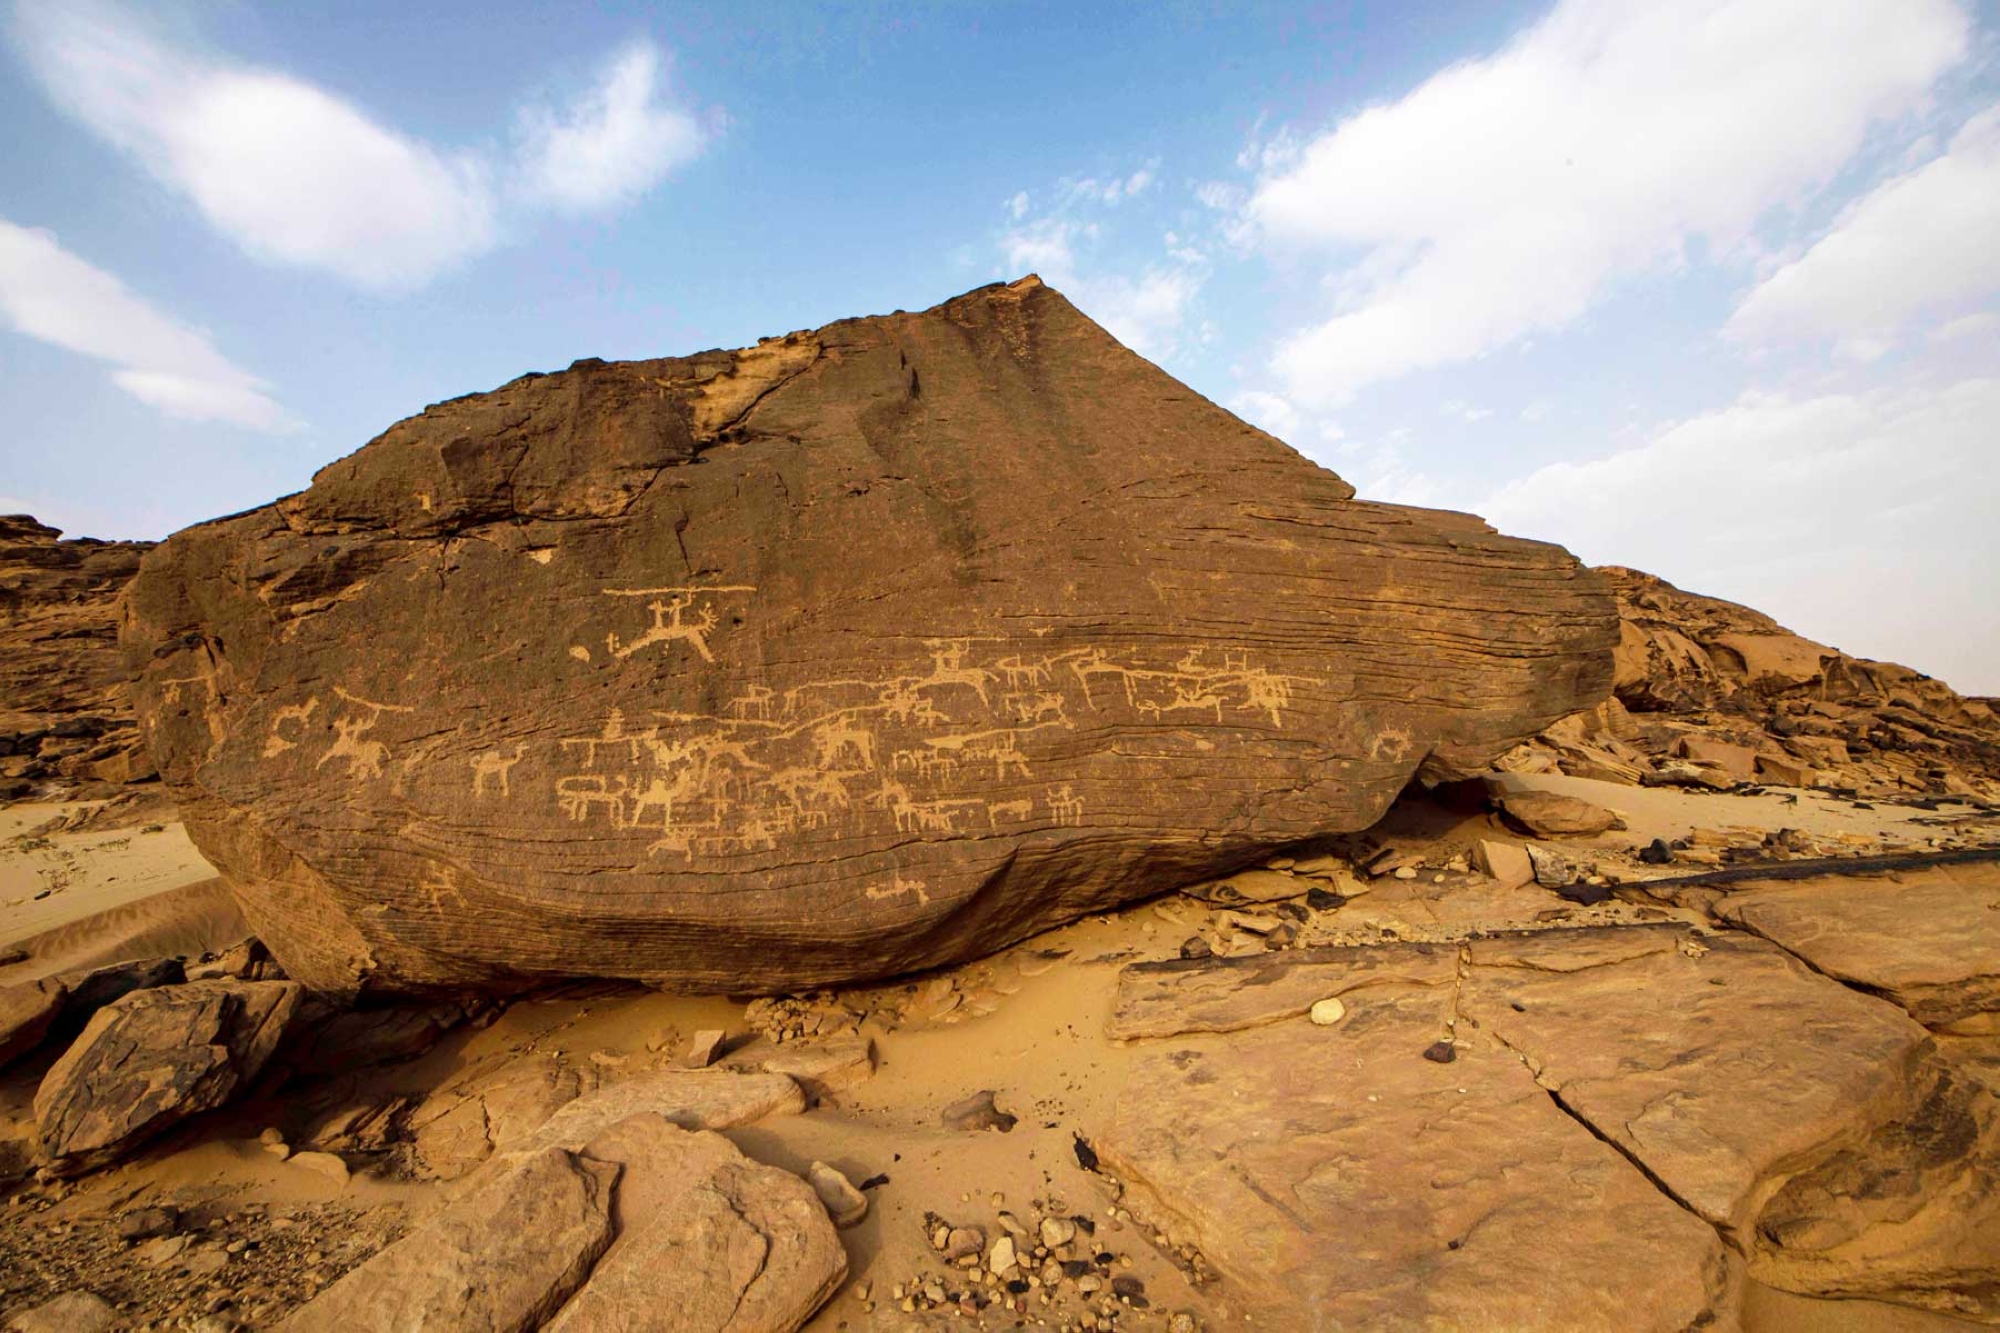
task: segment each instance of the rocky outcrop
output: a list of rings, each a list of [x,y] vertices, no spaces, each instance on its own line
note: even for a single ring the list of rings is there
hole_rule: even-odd
[[[48,783],[122,783],[152,777],[154,769],[136,730],[129,693],[130,669],[118,648],[116,599],[153,543],[60,540],[61,532],[24,515],[0,517],[0,801],[23,796]]]
[[[1422,951],[1344,991],[1342,1019],[1322,1027],[1297,1011],[1296,995],[1339,990],[1356,953],[1405,953],[1385,948],[1302,960],[1262,1026],[1216,1038],[1170,1035],[1152,1023],[1158,1049],[1133,1070],[1110,1130],[1094,1146],[1127,1184],[1145,1219],[1199,1250],[1241,1292],[1258,1329],[1451,1329],[1674,1330],[1707,1326],[1733,1312],[1736,1278],[1719,1235],[1655,1189],[1638,1169],[1560,1110],[1512,1053],[1494,1043],[1467,1041],[1448,1061],[1423,1055],[1451,1030],[1454,950]],[[1136,968],[1127,975],[1147,989],[1179,979],[1212,993],[1235,988],[1237,1021],[1248,1021],[1267,986],[1266,969],[1231,962]]]
[[[1394,943],[1128,966],[1122,973],[1106,1031],[1145,1050],[1096,1149],[1126,1185],[1144,1220],[1199,1250],[1238,1287],[1260,1327],[1684,1328],[1734,1324],[1738,1273],[1801,1295],[1888,1300],[1990,1322],[2000,1315],[1990,1281],[2000,1246],[2000,1050],[1989,1036],[1936,1036],[1868,989],[1959,1013],[1987,962],[1969,945],[1913,976],[1912,951],[1883,927],[1883,912],[1906,889],[1912,914],[1944,917],[1931,936],[1992,934],[1986,899],[1960,884],[1955,908],[1911,884],[1875,883],[1861,906],[1845,876],[1779,886],[1751,884],[1714,905],[1718,920],[1751,919],[1761,903],[1773,937],[1815,947],[1855,925],[1824,961],[1856,982],[1844,986],[1764,938],[1670,923],[1512,931],[1445,945]],[[1817,894],[1830,928],[1794,930]]]
[[[1687,593],[1654,576],[1621,567],[1597,569],[1616,594],[1620,620],[1613,698],[1600,707],[1565,721],[1502,761],[1502,766],[1524,772],[1558,768],[1572,775],[1629,783],[1671,783],[1725,788],[1742,783],[1845,789],[1872,796],[1967,797],[2000,802],[2000,717],[1989,700],[1959,696],[1945,684],[1904,666],[1855,658],[1792,633],[1761,613],[1718,599]]]
[[[297,983],[210,980],[136,991],[96,1012],[74,1044],[48,1069],[33,1102],[42,1152],[57,1173],[70,1174],[110,1162],[190,1116],[218,1107],[253,1080],[279,1043],[303,993]]]
[[[564,1145],[541,1146],[496,1170],[431,1222],[353,1271],[281,1325],[289,1333],[339,1333],[358,1328],[481,1330],[620,1330],[624,1333],[789,1333],[804,1323],[846,1275],[847,1259],[824,1207],[808,1185],[788,1172],[750,1162],[719,1134],[681,1130],[656,1114],[637,1114],[581,1131]]]
[[[1351,488],[1130,353],[1040,282],[1026,278],[913,314],[854,320],[728,352],[623,364],[587,362],[431,408],[322,472],[302,495],[179,534],[150,556],[130,592],[126,635],[148,738],[199,846],[236,886],[247,916],[289,974],[320,990],[510,989],[547,975],[623,975],[677,988],[773,991],[896,973],[966,958],[1121,900],[1240,869],[1275,844],[1373,823],[1412,775],[1461,776],[1608,690],[1614,619],[1601,585],[1558,548],[1497,536],[1474,517],[1355,502]]]
[[[481,1333],[522,1333],[540,1327],[576,1289],[613,1239],[612,1198],[620,1167],[550,1147],[454,1203],[423,1228],[386,1249],[336,1283],[280,1326],[288,1333],[348,1333],[355,1329],[477,1330]]]
[[[1796,882],[1750,879],[1661,890],[1660,896],[1706,908],[1720,921],[1767,938],[1826,975],[1894,1002],[1929,1028],[1969,1033],[2000,1034],[2000,862],[1985,860],[1913,871],[1889,871]]]

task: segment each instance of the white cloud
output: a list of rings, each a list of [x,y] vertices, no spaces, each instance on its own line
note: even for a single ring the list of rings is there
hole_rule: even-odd
[[[328,271],[363,287],[389,291],[414,287],[500,243],[507,206],[589,212],[626,202],[699,149],[701,137],[688,116],[657,102],[658,53],[647,46],[631,47],[609,66],[601,83],[560,116],[544,112],[523,115],[522,161],[511,169],[480,153],[444,151],[383,125],[356,106],[302,79],[177,44],[158,35],[141,14],[102,0],[29,1],[16,8],[15,37],[31,67],[56,105],[190,201],[209,223],[261,261]],[[495,182],[513,178],[520,188],[510,197]]]
[[[1440,411],[1442,415],[1465,424],[1474,424],[1493,415],[1492,409],[1477,407],[1460,400],[1455,399],[1447,401],[1440,405]]]
[[[267,431],[288,430],[295,425],[279,405],[263,391],[269,386],[223,357],[205,336],[172,321],[126,289],[115,276],[96,268],[64,249],[50,232],[22,228],[0,218],[0,310],[20,333],[117,366],[112,377],[117,386],[158,410],[181,419],[224,422]]]
[[[1304,417],[1289,400],[1277,394],[1255,390],[1238,393],[1227,404],[1234,413],[1279,438],[1289,442],[1298,437],[1304,423]]]
[[[1288,393],[1305,403],[1340,404],[1370,382],[1474,357],[1533,331],[1561,327],[1585,312],[1618,276],[1679,261],[1690,241],[1737,246],[1765,213],[1821,184],[1856,152],[1871,122],[1911,109],[1968,47],[1968,19],[1950,0],[1691,0],[1666,6],[1638,0],[1566,0],[1495,56],[1449,67],[1397,102],[1367,108],[1302,144],[1279,135],[1243,158],[1263,174],[1245,214],[1266,247],[1334,250],[1336,314],[1282,342],[1274,365]]]
[[[1164,233],[1164,255],[1156,259],[1138,259],[1128,253],[1112,257],[1104,228],[1095,218],[1150,186],[1153,170],[1148,167],[1106,183],[1089,178],[1066,181],[1054,192],[1059,201],[1054,211],[1040,217],[1024,217],[1027,195],[1021,192],[1003,206],[1015,224],[1001,234],[998,243],[1007,277],[1035,271],[1129,348],[1157,360],[1182,346],[1187,325],[1209,270],[1204,256],[1173,233]]]
[[[1590,461],[1552,464],[1508,485],[1478,508],[1503,531],[1561,542],[1590,563],[1635,565],[1690,589],[1753,605],[1810,636],[1858,654],[1907,662],[1975,693],[2000,691],[2000,544],[2000,470],[1993,466],[1992,422],[2000,419],[2000,380],[1979,377],[1940,388],[1908,387],[1800,399],[1749,393],[1730,406],[1656,431],[1639,446]]]
[[[1013,219],[1019,220],[1025,217],[1030,207],[1030,197],[1026,191],[1019,191],[1008,200],[1006,206]]]
[[[1929,338],[1938,342],[1949,342],[1977,338],[1983,339],[2000,337],[2000,313],[1988,311],[1964,316],[1950,321],[1932,331]]]
[[[1740,339],[1767,342],[1786,338],[1833,339],[1857,359],[1873,359],[1889,349],[1893,335],[1918,315],[1962,307],[2000,290],[2000,108],[1992,108],[1964,125],[1945,153],[1910,172],[1883,183],[1847,209],[1824,238],[1761,282],[1738,307],[1725,331]]]
[[[598,84],[559,115],[539,108],[522,112],[522,176],[529,193],[568,213],[596,213],[627,204],[657,185],[671,171],[697,157],[705,138],[693,114],[660,101],[662,57],[657,47],[643,41],[624,48],[606,67]]]

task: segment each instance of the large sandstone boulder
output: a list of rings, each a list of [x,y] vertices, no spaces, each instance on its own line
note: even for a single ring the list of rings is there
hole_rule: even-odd
[[[42,1151],[58,1173],[73,1173],[112,1161],[187,1117],[219,1106],[254,1079],[281,1040],[303,992],[297,983],[214,980],[136,991],[96,1012],[70,1049],[50,1067],[35,1096],[34,1107]]]
[[[230,877],[256,930],[291,976],[328,991],[520,986],[538,976],[593,974],[740,992],[801,988],[961,960],[1092,910],[1240,868],[1277,843],[1371,825],[1412,775],[1460,776],[1608,690],[1615,621],[1602,585],[1559,548],[1501,537],[1471,516],[1355,502],[1350,487],[1127,351],[1050,289],[1027,278],[911,314],[842,322],[731,353],[572,368],[431,408],[319,474],[308,492],[179,534],[150,556],[128,595],[127,635],[147,737],[202,852]]]

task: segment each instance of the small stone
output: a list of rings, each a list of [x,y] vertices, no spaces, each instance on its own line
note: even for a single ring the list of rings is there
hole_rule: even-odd
[[[1003,1133],[1012,1131],[1017,1122],[1017,1117],[996,1107],[994,1090],[982,1090],[945,1109],[940,1117],[945,1128],[962,1131],[974,1131],[995,1129]]]
[[[1001,1235],[993,1244],[987,1258],[988,1271],[996,1275],[1004,1275],[1019,1267],[1014,1239],[1011,1235]]]
[[[1435,1063],[1446,1064],[1452,1063],[1456,1058],[1455,1046],[1448,1040],[1441,1040],[1431,1044],[1422,1053],[1424,1059]]]
[[[1415,866],[1404,865],[1396,868],[1391,873],[1395,879],[1405,881],[1415,880],[1418,876],[1418,872]]]
[[[169,1206],[152,1206],[126,1212],[120,1219],[117,1230],[120,1237],[129,1241],[146,1240],[173,1232],[180,1221],[178,1210]]]
[[[858,1224],[868,1212],[868,1198],[856,1188],[841,1171],[823,1162],[813,1161],[806,1176],[837,1227],[844,1228]]]
[[[1043,1244],[1051,1249],[1067,1244],[1076,1237],[1077,1229],[1075,1223],[1067,1219],[1051,1217],[1043,1220],[1040,1225],[1039,1232]]]
[[[1213,949],[1208,940],[1200,935],[1190,937],[1180,945],[1179,956],[1184,960],[1198,960],[1213,957]]]
[[[1331,1026],[1340,1022],[1346,1015],[1345,1005],[1338,997],[1328,997],[1314,1003],[1309,1010],[1309,1019],[1315,1026]]]
[[[703,1029],[695,1033],[682,1064],[689,1068],[708,1068],[720,1054],[727,1038],[726,1031],[718,1029]]]
[[[264,1128],[260,1135],[260,1142],[266,1145],[279,1145],[285,1143],[285,1137],[282,1131],[273,1126]]]
[[[982,1229],[975,1227],[955,1227],[948,1230],[946,1243],[941,1247],[948,1261],[980,1255],[986,1248],[986,1237]]]
[[[337,1186],[345,1187],[350,1175],[348,1165],[336,1154],[317,1151],[294,1153],[289,1160],[292,1164],[303,1167],[330,1180]]]

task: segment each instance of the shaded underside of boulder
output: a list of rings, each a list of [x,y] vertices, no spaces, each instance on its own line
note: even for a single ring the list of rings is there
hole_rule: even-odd
[[[1560,548],[1498,536],[1474,517],[1354,501],[1350,487],[1125,350],[1054,291],[1027,279],[976,291],[927,312],[847,321],[728,354],[574,367],[431,408],[324,471],[304,494],[179,534],[151,556],[129,593],[125,635],[148,739],[199,847],[231,880],[252,923],[290,975],[320,990],[508,989],[548,976],[609,974],[690,990],[780,991],[964,960],[1081,913],[1235,870],[1273,845],[1373,823],[1412,775],[1459,776],[1609,691],[1616,618],[1601,584]]]

